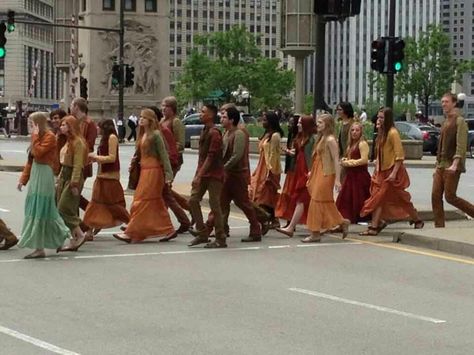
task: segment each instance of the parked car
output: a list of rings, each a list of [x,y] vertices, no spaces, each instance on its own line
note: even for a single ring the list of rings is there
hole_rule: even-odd
[[[469,118],[465,120],[468,126],[468,146],[467,146],[469,157],[474,158],[474,118]]]
[[[433,155],[437,155],[437,150],[438,142],[440,131],[437,127],[430,125],[422,123],[409,122],[401,121],[396,121],[395,126],[399,131],[402,134],[409,139],[418,140],[423,140],[423,151],[429,151]]]
[[[187,116],[181,120],[185,126],[185,146],[190,148],[190,142],[191,136],[200,136],[202,130],[204,126],[201,122],[199,113],[195,113]],[[257,120],[250,114],[241,114],[241,122],[247,124],[256,124]],[[219,113],[215,124],[220,127],[220,115]]]

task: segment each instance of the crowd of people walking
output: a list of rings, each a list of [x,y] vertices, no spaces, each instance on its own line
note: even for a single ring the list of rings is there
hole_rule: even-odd
[[[112,235],[124,243],[138,243],[150,238],[158,238],[160,242],[167,242],[186,232],[194,236],[188,246],[204,244],[204,248],[225,248],[230,234],[229,218],[231,201],[243,211],[249,222],[249,233],[241,242],[260,242],[270,228],[288,237],[293,237],[297,225],[304,224],[311,233],[301,241],[307,243],[320,242],[323,233],[340,233],[346,238],[351,223],[370,222],[367,229],[361,235],[378,235],[390,222],[408,220],[417,230],[424,227],[407,191],[410,181],[404,162],[404,153],[399,133],[394,126],[393,113],[390,108],[381,108],[376,115],[375,170],[371,177],[368,170],[369,146],[364,136],[362,123],[355,118],[351,103],[341,102],[336,109],[342,126],[336,133],[336,120],[330,113],[324,113],[314,117],[307,115],[295,116],[289,123],[289,135],[285,150],[285,167],[281,165],[281,141],[284,134],[277,114],[271,111],[265,112],[262,118],[263,134],[259,140],[259,160],[254,172],[249,171],[249,133],[241,123],[239,110],[232,104],[225,104],[220,109],[222,131],[215,126],[219,108],[205,103],[201,109],[201,120],[204,125],[199,142],[198,164],[191,186],[190,199],[185,198],[173,190],[173,182],[183,163],[184,127],[177,115],[177,100],[172,96],[162,99],[161,108],[149,107],[142,109],[130,137],[136,139],[136,149],[130,165],[129,187],[134,189],[133,201],[128,211],[120,178],[121,165],[118,133],[113,119],[103,119],[97,125],[88,115],[87,101],[79,97],[72,101],[69,115],[60,109],[49,114],[39,112],[29,115],[32,131],[27,161],[18,183],[18,190],[28,186],[20,241],[0,219],[0,249],[5,250],[15,246],[34,250],[24,258],[45,258],[45,249],[54,249],[58,252],[76,252],[86,241],[92,241],[100,230],[120,226],[121,232]],[[474,206],[456,195],[460,174],[465,171],[467,126],[456,106],[457,97],[447,92],[441,100],[446,119],[442,126],[432,192],[432,202],[436,227],[444,227],[443,193],[447,201],[474,218]],[[92,177],[93,163],[99,164],[90,202],[81,195],[85,179]],[[200,203],[205,192],[209,195],[210,214],[205,222]],[[168,210],[172,211],[180,225],[175,229]],[[281,189],[282,172],[287,175]],[[280,227],[280,220],[286,220],[286,225]],[[95,145],[98,134],[100,138],[96,151]],[[79,209],[85,210],[81,219]]]

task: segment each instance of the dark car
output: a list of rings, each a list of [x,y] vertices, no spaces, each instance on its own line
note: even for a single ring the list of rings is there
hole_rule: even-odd
[[[185,127],[185,146],[190,148],[191,136],[200,136],[202,130],[204,126],[200,119],[200,113],[196,113],[187,116],[181,120]],[[220,117],[218,114],[215,124],[220,126]]]
[[[465,120],[468,126],[468,144],[467,148],[468,148],[469,157],[474,158],[474,118],[469,118]]]
[[[437,155],[437,149],[439,136],[440,132],[439,128],[428,124],[400,121],[396,121],[395,125],[399,132],[409,139],[418,140],[423,140],[423,151],[428,151],[433,155]]]

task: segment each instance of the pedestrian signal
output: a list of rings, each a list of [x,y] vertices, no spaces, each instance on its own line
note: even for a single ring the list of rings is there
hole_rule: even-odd
[[[134,67],[132,66],[127,65],[126,67],[125,80],[125,87],[129,87],[134,85]]]

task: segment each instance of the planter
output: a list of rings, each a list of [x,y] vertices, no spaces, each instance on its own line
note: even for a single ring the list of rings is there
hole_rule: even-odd
[[[402,140],[402,144],[405,152],[405,159],[410,160],[421,160],[423,156],[423,141],[419,140]],[[258,138],[250,138],[249,152],[252,154],[258,154]],[[191,136],[191,148],[197,150],[199,147],[199,136]],[[281,144],[281,148],[284,149],[286,148],[286,138],[282,138]],[[371,150],[372,141],[368,141]],[[282,150],[282,156],[284,154]]]

